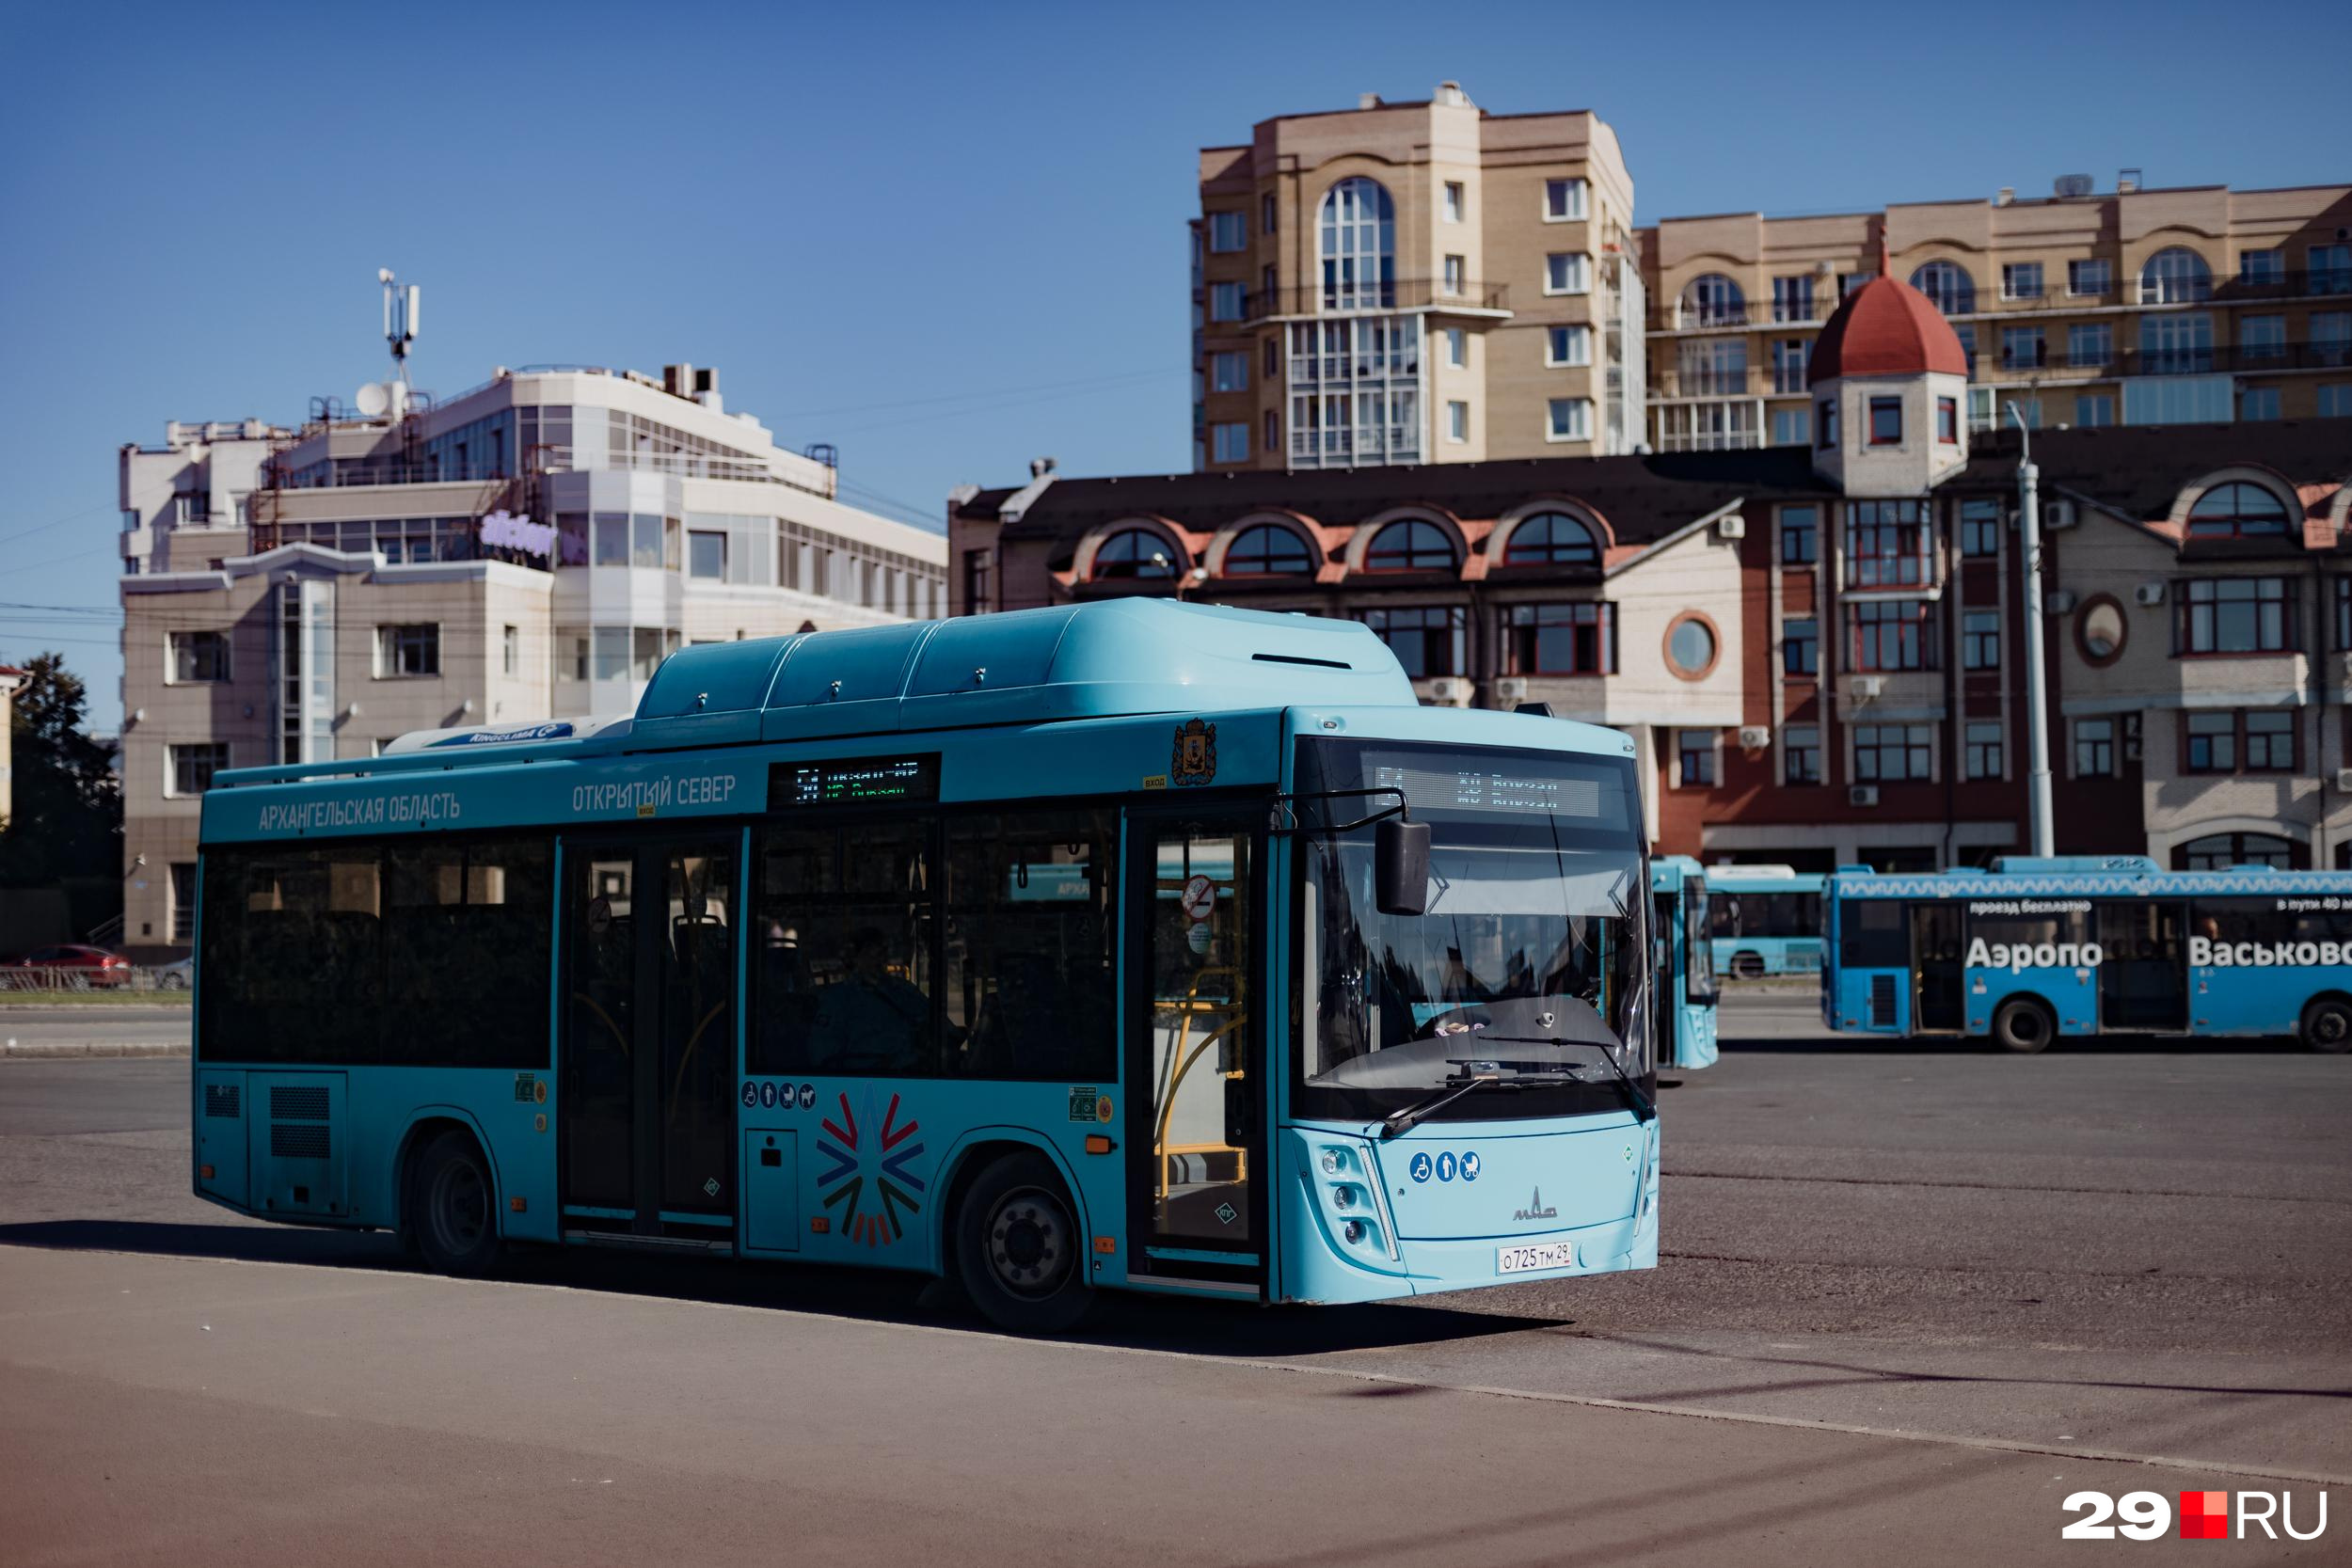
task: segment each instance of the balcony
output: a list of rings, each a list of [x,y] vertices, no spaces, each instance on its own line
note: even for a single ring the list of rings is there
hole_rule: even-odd
[[[1765,395],[1770,372],[1761,367],[1705,366],[1667,366],[1655,371],[1648,393],[1651,400],[1681,398]],[[1801,394],[1804,388],[1800,385],[1795,390]]]
[[[1777,325],[1811,325],[1825,321],[1837,302],[1818,292],[1812,300],[1756,300],[1735,303],[1714,302],[1702,306],[1677,300],[1668,308],[1662,328],[1668,331],[1699,331],[1733,328],[1767,328]]]
[[[1254,322],[1281,317],[1304,317],[1428,309],[1451,309],[1509,314],[1507,284],[1463,281],[1450,289],[1442,278],[1408,278],[1343,286],[1314,285],[1251,292],[1246,296],[1245,320]]]

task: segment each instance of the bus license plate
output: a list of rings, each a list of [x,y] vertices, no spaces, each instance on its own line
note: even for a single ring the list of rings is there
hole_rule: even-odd
[[[1520,1246],[1508,1246],[1498,1249],[1498,1273],[1506,1274],[1570,1267],[1575,1263],[1573,1244],[1566,1242]]]

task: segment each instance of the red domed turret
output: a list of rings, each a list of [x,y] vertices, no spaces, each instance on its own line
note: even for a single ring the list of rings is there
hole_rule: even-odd
[[[1887,275],[1888,260],[1883,240],[1880,248],[1880,274],[1846,297],[1822,328],[1807,362],[1807,385],[1836,377],[1853,375],[1897,375],[1936,372],[1965,377],[1968,372],[1966,355],[1954,330],[1925,294]]]

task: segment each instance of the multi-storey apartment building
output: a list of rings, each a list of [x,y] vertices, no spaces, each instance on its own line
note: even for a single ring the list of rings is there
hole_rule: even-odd
[[[674,366],[665,380],[593,369],[498,373],[489,383],[439,404],[394,391],[378,417],[346,417],[325,405],[303,426],[170,424],[161,449],[122,448],[125,853],[146,869],[126,885],[125,944],[138,958],[183,950],[193,908],[198,798],[218,768],[369,755],[409,730],[627,716],[661,658],[683,644],[938,615],[946,608],[942,538],[840,503],[831,461],[780,449],[755,419],[725,410],[711,372]]]
[[[1659,849],[1721,858],[1929,868],[2024,849],[2027,757],[2024,672],[2025,578],[2015,525],[2022,432],[1970,428],[1966,347],[1937,305],[1897,277],[1860,285],[1822,325],[1806,370],[1807,441],[1780,447],[1326,471],[1063,479],[1041,464],[1025,486],[957,491],[948,507],[958,613],[1148,593],[1361,619],[1382,635],[1430,703],[1526,705],[1626,729],[1651,776],[1649,832]],[[2037,431],[2030,436],[2044,504],[2044,618],[2059,849],[2149,853],[2184,867],[2249,861],[2352,866],[2352,425],[2283,420]]]
[[[1844,293],[1876,274],[1883,246],[1896,275],[1931,298],[1954,326],[1969,361],[1968,419],[1979,430],[2005,421],[2008,405],[2035,427],[2200,423],[2352,416],[2352,187],[2143,189],[2129,172],[2110,192],[2095,193],[2087,175],[2062,179],[2050,198],[1895,203],[1879,212],[1775,218],[1754,213],[1667,219],[1637,234],[1651,308],[1648,386],[1650,439],[1661,451],[1808,443],[1812,436],[1805,365],[1820,327]]]
[[[1390,104],[1367,94],[1355,110],[1282,116],[1258,123],[1248,145],[1202,149],[1193,263],[1196,469],[1337,468],[1628,451],[1642,438],[1644,297],[1630,245],[1634,191],[1613,129],[1591,112],[1491,115],[1448,81],[1428,101]]]

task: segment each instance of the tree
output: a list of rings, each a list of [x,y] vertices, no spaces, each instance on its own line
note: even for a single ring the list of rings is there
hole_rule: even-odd
[[[120,785],[111,768],[115,745],[91,738],[83,728],[87,707],[85,683],[66,669],[62,654],[41,654],[25,663],[26,681],[14,694],[12,712],[13,815],[0,826],[0,886],[50,886],[68,879],[106,879],[119,881],[122,874],[123,812]]]

